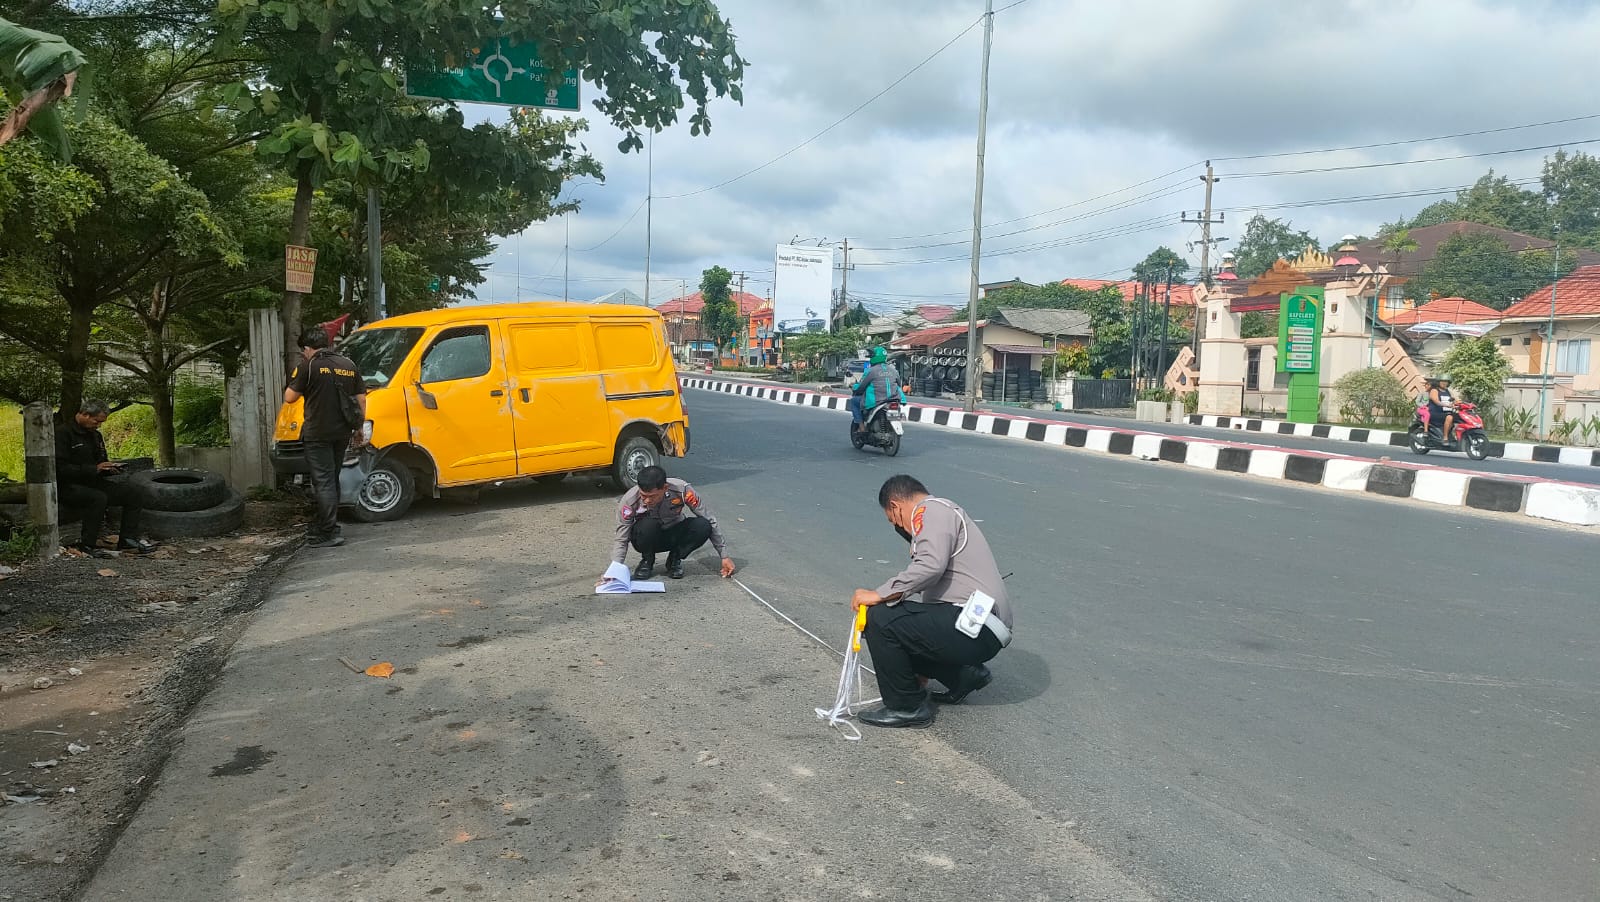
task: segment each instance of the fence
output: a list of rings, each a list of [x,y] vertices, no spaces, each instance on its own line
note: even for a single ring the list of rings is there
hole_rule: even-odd
[[[1073,409],[1078,410],[1112,409],[1131,408],[1135,404],[1132,379],[1109,379],[1093,380],[1077,379],[1072,391]]]

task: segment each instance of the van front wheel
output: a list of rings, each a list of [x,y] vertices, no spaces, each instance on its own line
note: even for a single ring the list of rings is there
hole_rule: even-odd
[[[619,488],[625,491],[637,485],[639,473],[645,468],[660,465],[660,455],[655,445],[647,438],[640,436],[635,436],[628,439],[620,446],[613,465],[612,476],[613,480]]]
[[[414,475],[404,463],[394,460],[385,460],[377,464],[367,475],[353,501],[352,514],[357,521],[369,523],[395,520],[404,515],[415,500],[416,492]]]

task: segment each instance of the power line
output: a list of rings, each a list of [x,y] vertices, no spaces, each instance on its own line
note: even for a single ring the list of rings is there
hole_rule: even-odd
[[[610,243],[614,239],[636,218],[639,213],[645,206],[648,198],[638,205],[630,216],[606,239],[598,244],[591,247],[576,249],[578,253],[588,253],[599,249]]]
[[[1322,154],[1408,145],[1515,131],[1561,124],[1600,119],[1600,114],[1586,115],[1526,124],[1464,132],[1445,135],[1312,150],[1291,151],[1213,158],[1219,162],[1238,161]]]
[[[1600,138],[1596,138],[1545,145],[1413,160],[1406,160],[1324,167],[1229,174],[1227,177],[1237,179],[1271,177],[1394,167],[1478,158],[1557,149],[1573,146],[1600,143]]]
[[[689,192],[658,197],[664,200],[687,198],[722,188],[741,180],[782,160],[807,146],[829,133],[902,83],[963,37],[985,19],[981,15],[947,42],[881,90],[860,104],[845,115],[811,137],[770,160],[727,180]]]

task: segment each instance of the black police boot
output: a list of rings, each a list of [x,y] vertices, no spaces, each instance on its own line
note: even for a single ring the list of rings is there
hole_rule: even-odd
[[[893,728],[913,727],[917,728],[929,726],[934,722],[936,714],[934,706],[924,699],[915,710],[907,711],[896,710],[885,707],[861,713],[858,718],[861,722],[874,726]]]
[[[666,563],[667,575],[672,579],[676,580],[685,578],[685,573],[682,559],[674,555],[669,555]]]
[[[653,576],[655,571],[655,557],[652,555],[642,559],[633,572],[633,579],[638,580],[646,580]]]
[[[968,665],[961,668],[956,685],[943,692],[932,693],[932,699],[941,704],[960,704],[967,695],[988,685],[992,680],[992,672],[984,665]]]

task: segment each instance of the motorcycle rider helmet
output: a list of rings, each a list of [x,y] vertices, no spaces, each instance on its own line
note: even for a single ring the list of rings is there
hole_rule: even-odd
[[[882,364],[886,362],[888,358],[887,352],[885,348],[881,346],[877,346],[872,349],[870,356],[870,362],[873,364]]]

